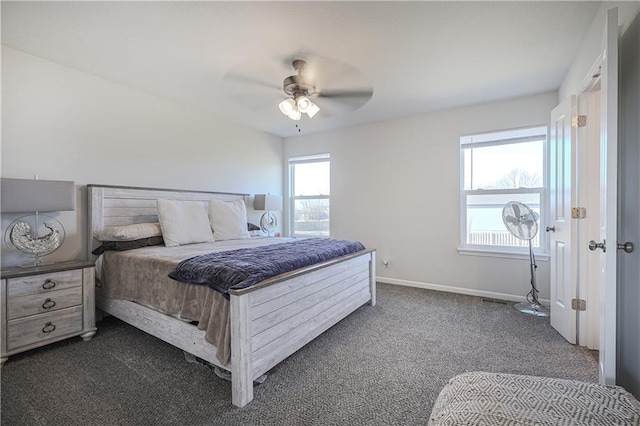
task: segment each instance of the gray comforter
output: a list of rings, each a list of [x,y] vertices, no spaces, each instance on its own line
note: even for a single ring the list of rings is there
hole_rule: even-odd
[[[191,258],[180,262],[169,274],[170,278],[182,282],[208,286],[229,298],[228,290],[246,288],[267,279],[275,276],[363,250],[366,248],[360,243],[356,241],[322,238],[308,238],[289,242],[267,246],[212,253]]]

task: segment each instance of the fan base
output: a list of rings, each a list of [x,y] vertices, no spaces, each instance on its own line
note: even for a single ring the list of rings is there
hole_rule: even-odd
[[[514,308],[524,313],[542,317],[548,317],[550,314],[550,309],[540,304],[525,302],[514,304]]]

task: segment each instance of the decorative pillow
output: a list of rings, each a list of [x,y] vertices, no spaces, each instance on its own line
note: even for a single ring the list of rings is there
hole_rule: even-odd
[[[214,199],[210,201],[210,214],[211,226],[214,232],[214,239],[217,241],[246,238],[250,237],[248,230],[246,208],[243,200],[226,201]]]
[[[210,242],[214,241],[207,212],[205,207],[201,202],[193,201],[163,200],[157,200],[158,214],[165,244],[165,246],[170,247],[195,243]]]
[[[142,239],[144,238],[157,237],[162,235],[162,231],[159,223],[140,223],[131,225],[110,227],[96,233],[95,238],[101,241],[132,241]]]
[[[263,233],[260,227],[252,223],[247,223],[248,230],[250,238],[251,237],[259,237],[263,236]]]
[[[107,251],[124,251],[143,247],[159,245],[165,244],[162,236],[155,236],[152,237],[129,241],[106,241],[101,245],[91,252],[95,255],[100,255]]]

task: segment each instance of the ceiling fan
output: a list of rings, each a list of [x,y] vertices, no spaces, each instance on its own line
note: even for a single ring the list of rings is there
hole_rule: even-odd
[[[283,91],[290,96],[279,103],[279,108],[282,113],[293,120],[299,120],[304,112],[311,118],[315,116],[320,110],[319,106],[311,101],[310,97],[343,98],[351,97],[364,98],[365,102],[369,100],[373,93],[372,89],[356,91],[317,91],[315,80],[304,74],[307,67],[306,61],[299,59],[295,59],[292,63],[293,68],[297,74],[285,78],[283,82]]]
[[[270,59],[256,60],[242,64],[224,76],[229,96],[251,110],[272,110],[276,105],[283,114],[293,120],[300,120],[305,113],[308,117],[334,115],[358,109],[367,103],[373,95],[373,89],[367,83],[363,73],[352,66],[339,61],[312,55],[300,55],[306,59],[292,57],[285,62],[274,63]],[[272,84],[272,78],[278,78],[276,72],[282,76],[282,68],[285,64],[292,67],[296,74],[285,77],[280,86]],[[282,92],[288,96],[282,100]]]
[[[302,60],[294,60],[292,65],[297,74],[284,79],[283,84],[283,90],[286,94],[292,96],[280,102],[279,108],[282,113],[293,120],[300,120],[302,113],[306,113],[311,118],[319,112],[320,108],[308,98],[315,93],[316,89],[314,80],[304,75],[306,66],[306,62]]]

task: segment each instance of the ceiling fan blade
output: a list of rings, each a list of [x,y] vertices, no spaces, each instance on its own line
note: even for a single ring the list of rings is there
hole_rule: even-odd
[[[324,117],[333,116],[341,114],[348,113],[357,109],[364,105],[367,102],[363,102],[361,98],[315,98],[313,101],[317,104],[320,109],[319,116]]]
[[[364,90],[348,90],[322,90],[313,95],[314,100],[325,114],[322,115],[333,115],[340,114],[356,110],[365,105],[371,98],[373,91],[368,89]]]
[[[365,89],[363,90],[323,90],[315,93],[314,96],[325,98],[370,98],[373,94],[373,89]]]

